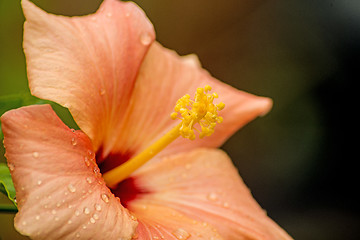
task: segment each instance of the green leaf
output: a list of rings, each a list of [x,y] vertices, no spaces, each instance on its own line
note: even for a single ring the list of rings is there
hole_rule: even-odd
[[[16,207],[15,196],[16,194],[15,189],[11,176],[9,169],[6,164],[2,163],[0,163],[0,192],[1,192],[7,196],[14,204]]]
[[[65,108],[51,101],[40,99],[31,95],[29,94],[31,93],[24,93],[20,94],[3,96],[0,96],[0,116],[4,114],[7,111],[18,108],[24,106],[38,104],[50,104],[54,110],[64,122],[65,124],[74,129],[79,129],[79,128],[73,119],[69,111]],[[3,137],[3,134],[1,130],[1,121],[0,124],[0,139],[4,138]]]
[[[49,101],[43,100],[35,97],[31,95],[28,93],[24,93],[22,94],[10,95],[4,96],[0,96],[0,116],[4,114],[7,111],[18,108],[24,106],[35,104],[41,104],[52,103]],[[4,138],[3,137],[3,134],[1,130],[1,121],[0,124],[0,139]]]

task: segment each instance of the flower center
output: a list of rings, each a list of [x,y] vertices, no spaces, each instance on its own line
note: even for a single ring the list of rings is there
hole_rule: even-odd
[[[177,101],[174,111],[170,116],[173,120],[180,119],[181,123],[176,126],[155,142],[140,153],[121,165],[103,174],[103,177],[108,186],[112,188],[117,186],[116,185],[120,182],[128,177],[133,172],[144,164],[166,147],[168,145],[180,136],[193,140],[196,138],[194,130],[198,132],[200,138],[212,135],[215,127],[217,123],[221,123],[224,119],[220,116],[218,116],[218,111],[222,110],[225,106],[221,101],[218,105],[213,103],[214,98],[218,98],[218,93],[209,93],[211,89],[210,85],[206,85],[205,88],[197,88],[195,95],[194,100],[190,100],[190,95],[186,94]],[[197,123],[200,125],[200,130],[193,126]]]

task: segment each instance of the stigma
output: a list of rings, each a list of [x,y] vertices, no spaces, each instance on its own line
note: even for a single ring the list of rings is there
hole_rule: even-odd
[[[154,143],[137,155],[121,165],[103,174],[103,177],[106,183],[110,188],[114,188],[119,183],[131,175],[136,170],[152,158],[180,136],[192,140],[196,139],[196,131],[200,139],[206,136],[210,136],[214,133],[214,129],[217,123],[221,123],[224,119],[217,113],[225,108],[225,104],[221,102],[217,104],[213,103],[214,99],[219,97],[217,93],[210,93],[212,88],[208,85],[203,88],[197,88],[194,99],[191,99],[189,93],[180,98],[176,103],[174,110],[170,115],[171,119],[175,120],[178,119],[182,121],[166,133]]]

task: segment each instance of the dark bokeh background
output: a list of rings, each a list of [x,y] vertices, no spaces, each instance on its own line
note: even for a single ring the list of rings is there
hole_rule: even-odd
[[[197,53],[204,67],[216,77],[240,89],[273,98],[275,107],[267,116],[256,120],[234,135],[223,147],[229,153],[254,196],[272,218],[276,221],[296,239],[332,240],[339,239],[360,239],[360,227],[358,187],[358,169],[355,164],[359,159],[355,145],[357,124],[355,99],[359,77],[360,49],[360,0],[228,0],[224,1],[206,0],[141,0],[137,2],[145,11],[155,27],[158,41],[182,54]],[[0,96],[27,91],[25,63],[21,47],[23,17],[18,0],[0,0]],[[33,0],[36,4],[52,13],[68,15],[80,15],[95,12],[101,0]],[[13,215],[0,215],[0,239],[22,239],[10,229]]]

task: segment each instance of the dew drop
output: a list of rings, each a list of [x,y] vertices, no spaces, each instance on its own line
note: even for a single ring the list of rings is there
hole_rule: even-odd
[[[181,228],[179,228],[172,233],[176,238],[180,240],[184,240],[188,239],[191,235],[185,230]]]
[[[38,158],[39,157],[39,153],[37,152],[33,152],[32,154],[34,158]]]
[[[89,167],[91,163],[88,157],[86,157],[85,156],[84,161],[87,167]]]
[[[24,220],[22,223],[23,226],[26,226],[27,224],[26,220],[25,222]]]
[[[96,19],[96,17],[94,16],[90,18],[92,19],[90,20],[95,21]]]
[[[229,207],[229,203],[228,202],[224,202],[223,205],[223,207],[228,208]]]
[[[67,224],[71,224],[72,222],[72,220],[68,220]]]
[[[89,221],[93,224],[97,221],[93,218],[89,218],[91,219]]]
[[[10,163],[8,165],[10,171],[14,171],[15,167],[14,164]]]
[[[150,34],[151,33],[146,32],[144,33],[142,33],[140,37],[140,40],[142,44],[146,46],[150,44],[152,40],[152,38]]]
[[[82,228],[85,229],[88,227],[85,225],[83,225]]]
[[[40,181],[39,179],[37,182],[37,185],[41,185],[42,183],[41,179]]]
[[[130,15],[130,12],[127,12],[125,15],[125,17],[130,17],[131,13]]]
[[[37,220],[41,219],[40,218],[40,216],[38,215],[34,218]]]
[[[85,215],[86,214],[89,214],[90,213],[90,209],[86,207],[85,207],[83,211]]]
[[[72,193],[74,193],[76,190],[76,188],[71,184],[68,185],[68,190]]]
[[[78,238],[80,238],[80,233],[76,233],[75,237]]]
[[[87,176],[86,181],[90,184],[93,182],[91,178],[89,177],[88,178]]]
[[[54,219],[55,221],[59,221],[59,217],[55,217]]]
[[[215,193],[211,193],[207,195],[207,198],[212,201],[216,201],[218,198],[217,194]]]
[[[77,145],[77,139],[76,138],[72,138],[71,141],[72,145],[75,146]]]
[[[78,210],[76,210],[74,214],[76,215],[74,216],[79,216],[80,215],[80,211]]]
[[[56,210],[54,209],[50,212],[54,215],[56,214]]]
[[[112,13],[110,12],[105,15],[108,17],[112,17]]]
[[[101,193],[101,199],[106,203],[110,202],[109,201],[109,196],[107,194],[103,193],[102,195]]]
[[[94,213],[92,217],[96,220],[100,219],[99,218],[99,215],[96,213]]]
[[[101,211],[101,209],[102,209],[100,204],[95,204],[95,206],[94,206],[97,211]]]

